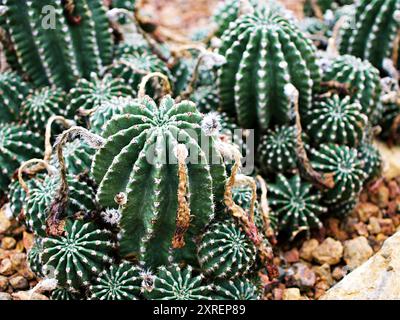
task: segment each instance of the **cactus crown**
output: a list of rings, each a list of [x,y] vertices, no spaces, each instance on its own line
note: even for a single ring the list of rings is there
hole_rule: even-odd
[[[260,297],[260,290],[249,280],[245,278],[237,278],[237,279],[221,281],[216,283],[214,286],[214,291],[213,298],[217,300],[258,300]]]

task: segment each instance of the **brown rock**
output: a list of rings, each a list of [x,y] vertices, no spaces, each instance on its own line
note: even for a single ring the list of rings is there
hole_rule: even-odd
[[[360,220],[364,222],[368,222],[369,218],[372,217],[378,217],[380,213],[380,211],[379,207],[372,203],[368,202],[362,202],[357,205],[357,206],[355,210]]]
[[[371,201],[376,204],[379,208],[387,208],[389,201],[389,190],[387,186],[385,184],[381,183],[377,189],[370,197]]]
[[[6,291],[6,290],[8,286],[8,278],[4,276],[0,276],[0,292],[3,291],[3,292]]]
[[[360,221],[360,222],[355,224],[354,227],[354,228],[359,236],[363,236],[367,237],[368,235],[368,229],[366,224]]]
[[[317,283],[315,287],[315,299],[318,299],[325,294],[325,293],[330,287],[326,281],[324,280],[322,280]]]
[[[395,232],[395,228],[392,220],[390,219],[380,219],[379,221],[381,229],[381,231],[384,235],[389,236],[393,235]]]
[[[332,277],[337,281],[341,280],[347,273],[347,268],[345,268],[337,266],[338,267],[335,267],[332,273]]]
[[[355,269],[366,261],[373,255],[373,251],[365,237],[359,237],[354,239],[346,241],[344,244],[344,254],[343,256],[348,268],[351,270]]]
[[[280,288],[274,288],[273,293],[274,300],[281,300],[283,299],[283,295],[284,289]]]
[[[313,287],[316,281],[316,276],[314,272],[310,267],[303,263],[300,262],[295,264],[292,267],[294,273],[292,277],[293,280],[297,285],[298,286],[302,288],[309,288]]]
[[[15,270],[13,267],[10,259],[5,259],[0,262],[0,274],[3,275],[8,276],[13,274],[14,272],[15,274]]]
[[[17,243],[15,239],[11,237],[4,237],[2,240],[1,245],[2,249],[9,250],[11,250],[15,248],[16,244]]]
[[[330,287],[334,282],[331,273],[330,265],[328,264],[324,264],[321,266],[313,266],[313,270],[317,276],[319,282],[320,280],[325,281]]]
[[[330,265],[334,265],[340,262],[341,259],[343,254],[343,247],[340,241],[337,241],[331,238],[326,238],[323,243],[320,244],[313,252],[313,257],[317,262],[321,264],[321,265],[326,263]]]
[[[29,286],[28,280],[21,276],[17,276],[10,279],[9,280],[10,285],[14,288],[14,289],[19,290],[27,289]]]
[[[25,250],[28,251],[33,247],[34,243],[34,235],[25,231],[24,233],[23,231],[23,238],[22,240]]]
[[[398,196],[400,195],[400,188],[398,184],[395,180],[392,180],[388,182],[389,194],[390,199],[394,199]]]
[[[300,300],[302,299],[300,291],[298,288],[288,288],[284,290],[282,298],[284,300]]]
[[[375,217],[370,217],[368,227],[368,231],[372,234],[379,234],[381,231],[381,227],[379,221],[379,219]]]
[[[0,234],[4,234],[11,226],[12,225],[10,220],[8,218],[5,213],[5,207],[3,206],[4,207],[0,209]]]
[[[295,248],[294,248],[289,251],[285,252],[283,256],[287,263],[294,263],[299,261],[299,251]]]
[[[42,294],[37,293],[33,293],[33,294],[29,291],[18,291],[20,292],[13,293],[12,296],[14,300],[49,300],[49,298]]]
[[[333,218],[329,218],[328,220],[327,218],[326,234],[331,237],[332,237],[341,241],[347,240],[349,238],[347,233],[343,230],[342,231],[341,225],[340,227],[341,222],[339,219]]]
[[[9,294],[4,292],[0,292],[0,301],[12,300],[12,296]]]
[[[10,255],[10,259],[15,270],[17,270],[21,268],[26,265],[26,254],[24,253],[20,253],[18,252]]]
[[[301,258],[304,260],[308,261],[312,261],[313,257],[313,251],[319,246],[319,242],[315,239],[311,239],[305,241],[302,246],[299,253]]]

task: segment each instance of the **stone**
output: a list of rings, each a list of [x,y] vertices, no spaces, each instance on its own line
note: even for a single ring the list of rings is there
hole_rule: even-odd
[[[9,280],[10,285],[14,288],[14,289],[19,290],[27,289],[29,286],[28,280],[21,276],[17,276],[10,279]]]
[[[370,233],[375,235],[380,233],[381,231],[381,227],[379,221],[380,220],[376,217],[370,217],[368,226],[368,230]]]
[[[370,258],[373,254],[373,250],[370,246],[367,239],[364,237],[357,237],[357,238],[344,242],[344,253],[343,257],[349,269],[352,270],[356,268],[362,264]]]
[[[25,253],[21,253],[17,252],[18,253],[11,254],[10,257],[11,262],[15,270],[17,270],[21,268],[27,264],[26,255]]]
[[[341,227],[341,222],[339,219],[333,218],[328,218],[326,222],[326,234],[329,236],[341,241],[347,240],[349,237],[347,233]]]
[[[295,248],[292,249],[288,251],[283,254],[284,258],[285,259],[287,263],[294,263],[299,261],[299,251]]]
[[[395,228],[392,220],[390,219],[380,219],[379,222],[381,229],[381,233],[382,233],[387,236],[390,236],[394,234],[395,232]]]
[[[15,239],[11,237],[4,237],[2,240],[1,245],[2,249],[7,250],[11,250],[15,248],[16,244],[17,243]]]
[[[341,259],[343,254],[343,247],[340,241],[334,240],[335,239],[329,237],[324,240],[324,242],[319,245],[313,252],[313,257],[316,261],[322,265],[326,263],[330,265],[334,265],[340,262]]]
[[[326,281],[324,280],[320,281],[315,285],[315,294],[314,298],[316,299],[320,299],[321,295],[322,297],[330,287]]]
[[[370,217],[379,217],[380,213],[380,210],[378,206],[372,203],[368,202],[362,202],[357,205],[357,206],[355,210],[360,220],[360,221],[364,222],[368,222],[368,221]]]
[[[334,281],[332,277],[330,265],[326,263],[321,266],[313,266],[313,268],[312,268],[318,279],[318,281],[325,281],[329,286],[333,285]]]
[[[0,209],[0,234],[4,234],[11,226],[12,224],[8,217],[7,217],[5,213],[5,209],[3,205],[3,208]]]
[[[34,235],[31,233],[29,233],[25,231],[23,233],[23,238],[22,240],[25,250],[28,251],[33,247],[34,243]]]
[[[0,292],[5,291],[6,291],[6,290],[8,286],[8,278],[4,276],[1,276],[0,274]]]
[[[0,275],[4,275],[7,276],[11,275],[15,273],[15,269],[13,267],[10,259],[3,259],[0,263]]]
[[[282,297],[283,300],[300,300],[302,299],[301,294],[299,288],[288,288],[284,290]]]
[[[371,201],[376,204],[379,208],[387,208],[389,201],[389,189],[385,184],[381,183],[379,186],[370,196]]]
[[[394,199],[398,196],[400,195],[400,187],[398,183],[394,180],[392,180],[388,182],[389,194],[390,199]]]
[[[42,294],[34,292],[33,294],[31,291],[18,291],[20,292],[13,293],[12,296],[14,300],[49,300],[49,298]]]
[[[318,247],[319,243],[316,239],[311,239],[305,241],[302,246],[299,253],[301,259],[311,262],[313,258],[313,251]]]
[[[326,293],[321,299],[328,300],[398,300],[400,296],[400,231],[384,242],[382,249],[361,266],[346,276]]]
[[[336,266],[332,272],[332,278],[337,281],[341,280],[347,273],[347,268],[342,268],[344,267]]]
[[[292,279],[295,283],[298,286],[302,288],[309,288],[313,287],[316,281],[316,276],[314,272],[310,267],[303,263],[300,262],[295,264],[292,267],[293,272]]]
[[[3,301],[12,300],[12,296],[9,294],[4,292],[0,292],[0,301]]]
[[[357,222],[359,223],[354,224],[354,228],[359,236],[363,236],[367,237],[368,235],[368,228],[366,224],[360,221],[361,222]]]
[[[274,300],[282,300],[283,298],[284,289],[280,288],[274,288],[273,290],[273,294]]]
[[[380,152],[385,163],[382,174],[387,180],[391,180],[399,176],[400,176],[400,146],[388,146],[388,144],[382,141],[378,141],[378,139],[374,139],[374,145],[376,145]]]

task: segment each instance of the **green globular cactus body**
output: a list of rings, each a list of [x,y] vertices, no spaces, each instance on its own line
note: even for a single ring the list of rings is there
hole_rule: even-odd
[[[26,193],[25,191],[20,184],[18,180],[13,180],[10,184],[8,188],[8,199],[10,204],[10,208],[12,212],[13,216],[13,217],[18,219],[18,217],[23,211],[24,204],[26,199]]]
[[[42,158],[42,152],[41,148],[43,144],[42,139],[39,134],[30,130],[26,125],[6,124],[0,124],[0,162],[1,166],[0,173],[0,189],[5,190],[10,182],[10,178],[16,169],[18,169],[19,165],[23,162],[33,158]]]
[[[21,105],[24,100],[29,92],[29,85],[22,80],[16,73],[12,72],[2,72],[0,75],[0,122],[4,122],[6,123],[18,120],[20,118],[19,114]]]
[[[51,300],[64,300],[68,301],[77,300],[82,300],[82,298],[79,292],[75,291],[72,291],[66,288],[58,287],[60,288],[56,288],[51,294]]]
[[[28,250],[27,257],[28,264],[32,272],[36,274],[39,277],[43,277],[43,273],[42,268],[43,264],[42,263],[41,256],[43,252],[43,248],[42,239],[38,238],[34,240],[34,245]]]
[[[200,112],[205,113],[217,110],[218,109],[220,100],[219,99],[218,91],[214,86],[208,85],[204,85],[206,86],[199,86],[193,93],[190,98],[190,100],[194,102]]]
[[[387,57],[391,57],[393,48],[394,41],[400,28],[400,16],[399,18],[400,2],[397,0],[365,0],[358,2],[354,14],[349,22],[350,26],[346,26],[341,31],[339,50],[341,54],[350,54],[371,62],[375,67],[380,68],[383,66],[383,60]]]
[[[55,115],[67,116],[66,112],[65,103],[66,96],[62,90],[53,88],[45,87],[30,94],[22,104],[21,109],[21,117],[23,120],[29,127],[38,132],[44,133],[48,119],[52,116]]]
[[[329,214],[340,219],[342,219],[350,215],[358,203],[358,199],[356,198],[352,198],[352,199],[329,206]]]
[[[113,8],[121,8],[126,9],[131,11],[135,9],[135,6],[136,0],[112,0],[112,2],[111,4]]]
[[[201,129],[202,117],[193,103],[186,101],[176,104],[170,96],[165,96],[158,107],[150,97],[143,98],[137,103],[129,106],[125,114],[118,115],[108,122],[103,134],[106,141],[96,154],[92,169],[93,175],[99,186],[97,196],[99,203],[106,208],[116,208],[115,196],[124,198],[121,209],[122,216],[121,220],[122,234],[120,249],[122,255],[134,255],[148,266],[158,266],[167,263],[172,240],[176,227],[176,219],[178,204],[178,166],[175,152],[178,144],[186,144],[195,154],[197,160],[187,162],[188,190],[190,209],[193,214],[186,237],[187,243],[182,249],[176,249],[175,253],[189,253],[191,246],[195,254],[193,240],[213,217],[215,205],[222,201],[226,176],[224,166],[219,152],[215,149],[213,139],[210,139],[210,148],[216,157],[212,164],[199,145],[188,133],[191,132],[201,139],[206,138]]]
[[[239,125],[244,128],[259,128],[266,131],[272,124],[287,124],[293,116],[292,103],[294,99],[293,94],[289,88],[295,87],[299,93],[299,106],[301,111],[311,109],[312,95],[319,86],[320,78],[320,70],[316,62],[315,55],[316,50],[312,42],[308,39],[290,22],[281,16],[275,11],[266,10],[265,12],[246,15],[237,20],[222,36],[222,45],[218,52],[225,57],[227,61],[221,68],[219,72],[219,84],[221,104],[221,110],[231,115],[236,115]]]
[[[296,143],[296,128],[293,126],[277,126],[272,130],[268,130],[265,135],[262,136],[258,149],[260,157],[260,166],[263,171],[269,173],[286,172],[295,169],[297,166]]]
[[[331,143],[344,144],[352,147],[357,146],[360,142],[368,122],[367,116],[363,113],[361,104],[357,102],[351,102],[349,95],[342,99],[337,95],[314,102],[313,110],[308,111],[306,117],[304,117],[305,128],[309,137],[313,140],[315,144],[324,143]]]
[[[46,236],[46,221],[48,210],[58,191],[60,183],[60,179],[59,175],[55,174],[53,175],[42,175],[29,181],[29,195],[25,203],[24,208],[25,219],[28,226],[36,235],[42,236]],[[67,216],[71,216],[78,212],[89,212],[96,208],[94,191],[86,184],[79,181],[73,174],[68,174],[67,178],[69,190],[68,201]]]
[[[92,276],[101,272],[106,264],[112,263],[112,259],[110,255],[114,247],[112,240],[112,235],[110,231],[100,229],[90,221],[86,223],[78,220],[74,221],[67,219],[65,227],[65,235],[57,237],[48,237],[43,239],[43,251],[42,255],[43,271],[50,274],[57,279],[60,286],[77,289],[83,285],[87,285],[90,283]]]
[[[379,106],[380,102],[381,87],[379,71],[367,61],[365,61],[350,55],[345,55],[343,56],[339,56],[332,61],[324,74],[323,79],[324,82],[328,82],[333,81],[348,86],[353,102],[359,102],[362,107],[362,112],[367,115],[370,122],[375,123],[379,121],[380,113],[379,115],[380,110]]]
[[[127,262],[123,262],[118,265],[112,265],[101,272],[91,283],[89,290],[91,294],[90,298],[94,300],[137,300],[141,290],[141,284],[142,280],[140,276],[141,269]]]
[[[218,281],[214,284],[214,288],[213,299],[218,300],[259,300],[261,296],[261,292],[260,291],[255,284],[254,284],[249,280],[243,277],[231,280]]]
[[[379,177],[382,171],[382,166],[383,162],[382,157],[379,151],[373,144],[364,142],[360,146],[358,149],[358,153],[359,159],[363,162],[364,166],[364,170],[367,175],[366,181],[369,181],[375,178]]]
[[[351,148],[347,146],[343,146],[332,144],[322,144],[318,150],[313,150],[311,154],[312,163],[315,169],[323,173],[329,174],[333,174],[334,183],[335,183],[334,187],[324,192],[324,201],[328,204],[334,204],[346,202],[356,197],[361,190],[364,182],[367,176],[363,169],[363,164],[362,160],[358,158],[358,154],[357,149]]]
[[[313,186],[310,183],[302,181],[299,175],[296,175],[289,179],[279,173],[276,183],[269,185],[269,203],[273,211],[278,215],[279,223],[279,230],[284,231],[295,232],[299,230],[309,230],[310,228],[322,226],[319,216],[327,211],[326,207],[320,205],[320,201],[323,195],[318,190],[314,190]]]
[[[192,267],[188,266],[184,268],[180,268],[176,263],[167,267],[163,266],[159,267],[157,274],[154,279],[153,289],[149,292],[145,292],[146,298],[153,300],[211,300],[210,294],[212,289],[210,285],[204,285],[203,282],[204,277],[202,275],[196,276],[192,276]]]
[[[385,139],[392,139],[393,137],[393,130],[394,130],[393,126],[395,123],[396,118],[400,116],[400,104],[396,101],[386,101],[382,102],[382,117],[379,124],[382,130],[381,134],[380,136]],[[395,143],[400,145],[400,141],[392,141]],[[396,135],[397,133],[400,137],[400,132],[395,132]]]
[[[101,67],[110,63],[112,56],[112,40],[105,9],[101,0],[86,1],[88,0],[73,1],[73,12],[68,13],[62,1],[48,0],[6,0],[5,4],[7,8],[5,15],[6,26],[16,51],[19,65],[37,87],[42,86],[53,85],[65,89],[69,89],[79,77],[88,77],[91,72],[99,72]]]
[[[115,97],[125,97],[133,94],[131,88],[124,83],[123,79],[113,78],[111,74],[106,74],[101,80],[96,74],[92,73],[90,79],[81,79],[77,82],[76,86],[70,90],[68,97],[69,103],[67,108],[69,113],[75,113],[78,109],[89,110],[95,110],[105,102],[109,101]]]
[[[256,249],[254,245],[243,231],[232,221],[227,220],[213,223],[207,229],[203,235],[198,248],[198,255],[202,271],[208,276],[220,278],[231,278],[243,275],[249,272],[254,264],[256,259]]]

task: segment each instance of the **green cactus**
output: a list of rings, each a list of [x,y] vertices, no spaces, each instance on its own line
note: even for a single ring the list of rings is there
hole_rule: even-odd
[[[1,166],[0,177],[0,190],[6,190],[10,182],[10,178],[14,172],[18,168],[21,163],[32,158],[40,158],[42,154],[41,148],[43,144],[41,137],[38,133],[31,131],[26,125],[6,124],[0,124],[0,162]]]
[[[36,276],[41,277],[43,277],[41,256],[43,252],[43,248],[42,239],[40,238],[36,238],[32,247],[28,252],[27,254],[27,258],[28,264],[32,272],[36,274]]]
[[[335,185],[333,188],[324,192],[324,201],[328,204],[334,204],[346,202],[356,197],[361,190],[364,182],[367,176],[363,169],[363,164],[362,160],[358,158],[358,154],[357,149],[351,148],[347,146],[343,146],[332,144],[327,145],[323,143],[318,150],[313,150],[311,154],[311,159],[315,169],[324,173],[333,174]]]
[[[95,150],[86,143],[78,140],[74,140],[74,141],[66,143],[63,147],[63,154],[66,167],[67,171],[72,175],[76,175],[84,173],[89,172],[93,159],[95,152]],[[59,169],[59,164],[57,156],[53,154],[50,159],[50,165],[54,166],[55,168]]]
[[[181,137],[179,142],[186,143],[194,151],[199,152],[199,164],[188,163],[186,169],[189,182],[188,191],[190,195],[190,207],[195,213],[189,227],[187,239],[189,243],[181,250],[174,251],[193,255],[189,251],[195,249],[191,238],[199,233],[214,216],[214,206],[221,202],[224,193],[225,173],[223,164],[211,164],[199,145],[189,136],[188,129],[200,139],[205,137],[201,130],[202,117],[193,103],[186,101],[176,104],[170,96],[165,96],[158,107],[149,97],[142,98],[137,104],[131,104],[125,114],[115,117],[108,122],[103,134],[106,141],[103,147],[97,152],[92,168],[93,175],[99,186],[97,197],[100,204],[106,208],[116,207],[115,197],[123,199],[121,225],[123,231],[120,244],[122,255],[133,254],[150,267],[168,263],[168,258],[172,240],[176,226],[175,222],[179,203],[177,198],[179,165],[176,165],[177,133]],[[215,149],[214,154],[219,158],[219,154]],[[151,163],[145,158],[151,156]],[[164,158],[169,154],[170,160]],[[156,152],[151,151],[154,146]]]
[[[12,180],[8,188],[8,198],[13,217],[18,219],[18,217],[22,212],[23,214],[23,207],[26,200],[26,193],[25,191],[20,184],[18,180]]]
[[[190,100],[194,102],[200,112],[205,113],[212,111],[214,111],[218,109],[220,100],[219,99],[218,91],[214,86],[210,86],[206,85],[207,86],[201,86],[196,88],[192,95],[190,96]]]
[[[314,102],[313,110],[308,111],[306,116],[303,119],[308,136],[312,139],[315,144],[326,143],[331,143],[344,144],[353,147],[357,146],[363,138],[363,134],[368,122],[367,116],[363,113],[361,104],[357,102],[351,102],[349,95],[342,99],[337,95]]]
[[[5,4],[7,8],[5,15],[6,25],[16,52],[21,69],[25,72],[36,86],[54,85],[68,90],[79,77],[88,77],[91,72],[99,72],[102,66],[110,64],[112,57],[112,39],[105,8],[100,0],[87,1],[87,0],[74,1],[72,6],[64,8],[64,4],[60,1],[50,0],[6,0]]]
[[[269,173],[285,172],[293,170],[297,167],[296,142],[296,128],[293,126],[277,126],[272,130],[268,130],[266,134],[262,136],[258,148],[260,167],[262,171]]]
[[[269,185],[269,202],[272,209],[278,216],[279,222],[279,227],[280,231],[285,231],[291,233],[297,232],[299,230],[309,230],[310,228],[322,226],[319,216],[327,211],[327,208],[319,204],[323,194],[317,190],[314,190],[313,186],[310,183],[302,181],[299,175],[296,175],[289,179],[280,173],[277,177],[276,183]]]
[[[30,94],[22,104],[21,109],[21,117],[28,126],[33,130],[43,133],[45,132],[47,121],[51,116],[56,115],[67,116],[66,112],[65,103],[66,96],[62,90],[53,88],[45,87]]]
[[[277,12],[268,10],[264,13],[258,13],[244,16],[231,25],[222,37],[222,45],[218,52],[226,57],[227,62],[221,68],[219,74],[219,82],[221,105],[221,110],[231,115],[236,115],[239,125],[244,128],[259,128],[266,131],[271,123],[278,124],[287,124],[292,116],[292,106],[293,99],[287,88],[291,85],[298,89],[300,110],[305,111],[311,109],[312,95],[318,87],[320,80],[320,71],[315,58],[316,49],[310,40],[305,37],[294,25],[282,17]]]
[[[400,129],[397,129],[398,125],[394,127],[396,118],[400,116],[400,103],[397,101],[390,100],[386,101],[382,101],[382,116],[381,120],[379,124],[382,129],[381,136],[384,140],[392,139],[395,144],[400,144],[400,139],[395,138],[393,133],[399,137],[400,137]],[[393,100],[397,100],[397,98]]]
[[[101,272],[107,263],[112,263],[112,259],[110,255],[114,247],[112,240],[112,235],[110,231],[99,229],[96,225],[91,222],[85,222],[77,220],[73,221],[68,219],[65,225],[65,235],[58,237],[48,237],[43,239],[43,251],[42,255],[43,269],[45,274],[50,273],[53,277],[57,279],[60,286],[77,289],[83,285],[89,285],[92,276]]]
[[[194,276],[192,274],[192,267],[188,266],[184,268],[180,268],[177,264],[171,264],[173,265],[159,267],[157,274],[154,280],[154,288],[149,292],[145,292],[146,298],[153,300],[209,300],[211,299],[210,295],[212,288],[211,286],[202,284],[204,278],[202,275]]]
[[[60,182],[60,178],[58,174],[51,175],[40,175],[35,179],[31,179],[29,187],[29,196],[24,205],[25,220],[29,228],[37,235],[42,236],[46,236],[46,221],[48,210],[59,188]],[[78,212],[89,212],[97,207],[95,203],[94,204],[95,194],[91,187],[80,181],[73,174],[68,174],[67,178],[69,190],[69,194],[67,216],[71,216]]]
[[[140,82],[145,75],[152,72],[159,72],[166,75],[169,79],[173,78],[166,64],[156,56],[143,50],[137,50],[137,51],[121,55],[114,63],[109,70],[114,77],[125,79],[126,84],[130,86],[136,95]],[[154,84],[147,84],[147,92],[150,92],[158,86]]]
[[[363,113],[367,115],[370,122],[374,124],[378,121],[380,116],[379,103],[381,88],[379,71],[368,62],[349,55],[345,55],[343,56],[339,56],[333,60],[327,70],[324,74],[323,81],[326,82],[334,81],[348,86],[353,102],[357,101],[361,104]]]
[[[19,114],[21,105],[25,99],[29,92],[29,85],[22,80],[16,73],[12,72],[2,72],[0,75],[0,122],[4,122],[6,123],[18,120],[20,118]]]
[[[356,198],[352,198],[352,199],[329,206],[329,214],[340,219],[344,219],[345,217],[349,216],[354,209],[358,203],[358,199]]]
[[[141,269],[127,262],[123,262],[118,265],[112,265],[101,272],[91,283],[89,290],[91,294],[90,297],[93,300],[137,300],[141,290],[141,284],[142,280],[140,276]]]
[[[382,68],[384,58],[392,56],[393,44],[399,30],[400,22],[399,16],[400,4],[398,0],[366,0],[358,2],[355,12],[348,24],[341,32],[339,50],[341,54],[350,54],[369,61],[377,68]]]
[[[82,298],[79,292],[75,291],[72,291],[66,288],[58,287],[60,288],[56,288],[51,294],[51,300],[82,300]]]
[[[365,142],[360,145],[358,149],[358,156],[360,160],[364,162],[364,170],[367,176],[366,181],[369,181],[375,178],[379,177],[382,172],[382,159],[381,155],[379,151],[372,143]]]
[[[208,276],[220,278],[234,278],[245,274],[249,272],[254,264],[256,259],[256,248],[243,231],[232,221],[219,221],[211,224],[203,235],[198,247],[198,255],[202,271]]]
[[[132,11],[136,8],[135,7],[136,0],[112,0],[111,5],[114,8],[121,8],[126,9]]]
[[[214,284],[214,288],[213,299],[218,300],[259,300],[261,297],[261,293],[259,289],[251,281],[247,279],[242,277],[237,279],[229,280],[219,281]]]
[[[78,109],[89,110],[95,110],[105,102],[109,101],[115,97],[123,97],[130,96],[134,93],[129,86],[124,83],[123,79],[113,78],[111,74],[107,74],[101,79],[94,73],[92,73],[90,79],[80,79],[74,88],[70,90],[68,97],[69,103],[67,108],[71,114],[75,113]]]

